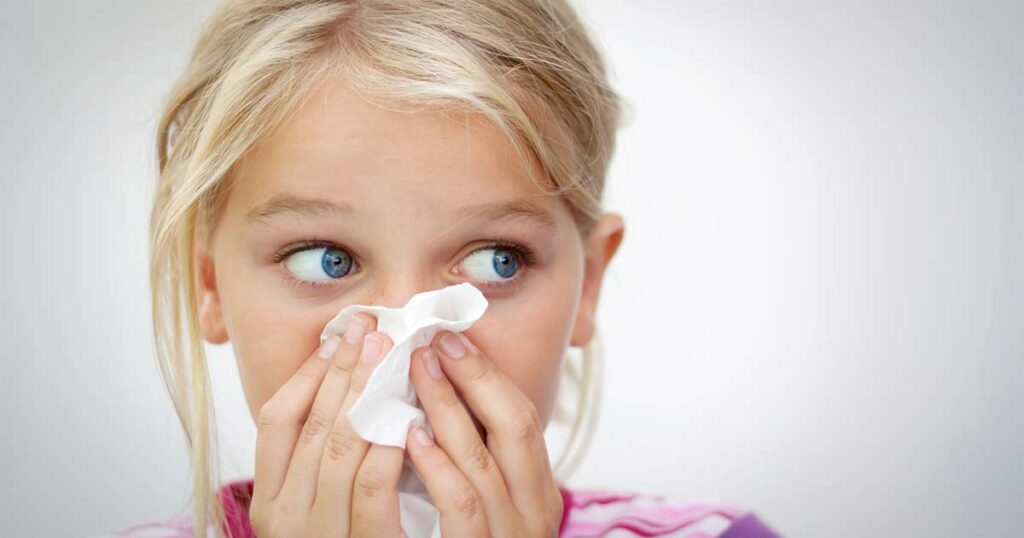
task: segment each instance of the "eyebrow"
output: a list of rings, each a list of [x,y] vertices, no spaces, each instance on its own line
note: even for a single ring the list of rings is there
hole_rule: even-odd
[[[314,217],[327,215],[350,216],[354,213],[353,207],[345,202],[335,202],[325,199],[304,197],[287,194],[277,194],[264,203],[249,210],[246,214],[246,220],[251,223],[264,223],[272,217],[283,214],[293,214]]]
[[[272,217],[284,214],[293,214],[314,217],[329,215],[351,217],[355,212],[351,204],[324,199],[298,196],[290,194],[278,194],[262,204],[253,208],[246,213],[246,220],[251,223],[264,223]],[[501,202],[493,202],[463,207],[456,211],[459,220],[497,220],[513,218],[527,219],[544,228],[554,228],[557,220],[550,212],[541,206],[526,199],[515,199]]]

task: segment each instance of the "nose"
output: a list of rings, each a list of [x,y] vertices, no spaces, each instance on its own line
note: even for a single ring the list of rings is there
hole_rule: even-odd
[[[403,277],[385,279],[373,284],[371,288],[364,297],[359,298],[360,304],[377,305],[393,308],[399,308],[405,305],[414,294],[431,291],[445,287],[445,283],[429,282],[417,278]]]

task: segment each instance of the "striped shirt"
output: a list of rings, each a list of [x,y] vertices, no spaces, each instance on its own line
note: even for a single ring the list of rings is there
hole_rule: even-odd
[[[615,537],[738,538],[776,538],[780,536],[760,521],[755,514],[726,503],[686,503],[672,500],[662,496],[603,489],[570,488],[559,486],[563,499],[563,514],[558,536],[562,538]],[[249,478],[226,483],[219,489],[218,496],[225,510],[226,518],[224,531],[236,538],[254,537],[248,518],[248,508],[253,489],[253,479]],[[183,538],[193,536],[191,516],[182,515],[163,522],[139,525],[107,536],[113,538]],[[209,537],[215,537],[212,526],[206,530]]]

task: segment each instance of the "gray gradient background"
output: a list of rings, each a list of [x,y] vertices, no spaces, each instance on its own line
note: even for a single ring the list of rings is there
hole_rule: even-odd
[[[753,508],[788,536],[1011,536],[1021,523],[1024,375],[1024,143],[1024,37],[1020,2],[691,2],[602,0],[578,3],[609,57],[616,86],[634,105],[635,118],[622,132],[608,187],[608,207],[626,215],[627,237],[607,279],[600,315],[607,347],[606,398],[594,448],[570,484],[636,490],[687,500],[728,499]],[[185,443],[154,366],[149,322],[146,228],[155,170],[152,137],[159,104],[185,60],[211,1],[84,1],[6,2],[0,20],[1,224],[4,252],[0,283],[3,349],[0,519],[8,536],[83,536],[168,517],[183,507],[188,495]],[[225,435],[225,477],[250,474],[253,428],[245,409],[228,346],[210,349]]]

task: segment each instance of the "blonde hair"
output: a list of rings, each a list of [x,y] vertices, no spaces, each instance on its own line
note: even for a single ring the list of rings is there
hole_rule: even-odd
[[[218,484],[216,431],[206,359],[198,327],[193,251],[196,242],[212,236],[236,161],[306,101],[317,87],[343,75],[367,99],[378,97],[390,102],[481,113],[506,133],[524,164],[538,161],[546,178],[532,178],[547,193],[563,196],[572,206],[580,234],[586,237],[602,210],[600,200],[620,118],[620,98],[607,83],[604,62],[573,10],[562,0],[236,0],[222,3],[206,23],[188,63],[169,96],[159,122],[157,136],[159,183],[153,202],[150,227],[152,313],[158,366],[185,433],[190,454],[195,532],[205,538],[210,523],[219,537],[224,514],[215,494]],[[600,398],[601,380],[599,338],[597,334],[583,349],[579,366],[566,359],[562,375],[579,387],[575,414],[557,407],[554,421],[572,420],[567,446],[557,461],[554,472],[563,479],[574,471],[589,443]],[[576,457],[568,458],[578,444]]]

